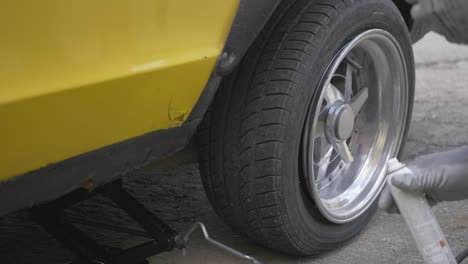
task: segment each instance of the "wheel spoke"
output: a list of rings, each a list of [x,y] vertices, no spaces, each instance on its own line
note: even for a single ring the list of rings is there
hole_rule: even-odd
[[[324,99],[328,102],[326,103],[331,104],[335,102],[340,100],[342,101],[344,100],[343,96],[339,90],[332,84],[330,83],[326,89],[325,88],[325,92]]]
[[[325,178],[328,167],[330,163],[331,156],[333,152],[333,149],[330,147],[327,151],[324,156],[322,156],[317,164],[318,168],[316,180],[316,182],[319,182]]]
[[[354,159],[350,150],[345,140],[342,142],[337,142],[334,145],[335,150],[346,163],[350,163],[353,162]]]
[[[349,102],[351,99],[352,92],[353,78],[353,67],[349,62],[346,67],[345,86],[345,93],[344,98],[345,102]]]
[[[326,124],[325,121],[318,120],[317,125],[315,132],[315,138],[325,138],[325,128]]]
[[[325,110],[321,112],[318,118],[314,136],[314,138],[325,138],[326,134],[326,126],[327,110]]]
[[[346,63],[350,64],[354,69],[358,71],[362,70],[362,66],[354,60],[348,56],[345,59]]]
[[[363,89],[359,91],[359,93],[355,96],[350,104],[351,107],[355,115],[356,116],[360,111],[367,100],[368,98],[368,88],[363,88]]]

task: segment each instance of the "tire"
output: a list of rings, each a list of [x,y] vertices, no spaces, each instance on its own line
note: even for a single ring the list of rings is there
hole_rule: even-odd
[[[301,256],[312,255],[335,248],[360,232],[367,224],[376,210],[375,202],[354,220],[341,223],[336,223],[326,218],[304,186],[304,168],[302,164],[301,149],[304,126],[310,107],[319,95],[318,89],[330,63],[343,46],[357,35],[369,29],[380,29],[390,33],[400,45],[407,68],[409,104],[405,111],[403,142],[406,137],[412,105],[414,84],[414,65],[410,38],[404,19],[391,0],[300,0],[279,12],[277,23],[271,22],[250,49],[239,69],[223,82],[198,132],[201,177],[208,197],[217,214],[233,229],[264,246],[284,253]],[[399,144],[400,153],[403,144]]]

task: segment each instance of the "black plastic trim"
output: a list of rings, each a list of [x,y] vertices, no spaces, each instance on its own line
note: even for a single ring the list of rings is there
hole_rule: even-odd
[[[236,16],[232,25],[231,30],[226,42],[225,47],[218,63],[217,72],[224,76],[233,71],[240,62],[246,52],[263,28],[281,1],[282,0],[241,0],[238,9]]]
[[[282,0],[245,0],[240,0],[239,6],[228,36],[223,50],[218,60],[216,67],[207,83],[203,92],[193,110],[187,119],[188,121],[202,118],[210,105],[223,78],[233,72],[239,64],[250,47],[272,16]],[[292,1],[290,0],[283,0],[284,1]]]

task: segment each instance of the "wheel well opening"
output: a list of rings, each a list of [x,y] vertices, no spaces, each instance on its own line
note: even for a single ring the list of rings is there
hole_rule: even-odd
[[[401,13],[403,17],[404,18],[409,30],[411,30],[414,21],[413,20],[411,17],[411,5],[409,4],[404,0],[392,0],[396,6],[397,6]]]

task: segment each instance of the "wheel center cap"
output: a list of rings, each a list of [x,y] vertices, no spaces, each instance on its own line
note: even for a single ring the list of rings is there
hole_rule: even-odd
[[[352,134],[354,127],[355,118],[354,113],[351,107],[347,104],[342,104],[337,110],[334,114],[335,116],[334,121],[335,119],[334,125],[335,135],[338,140],[345,140],[349,138]]]

